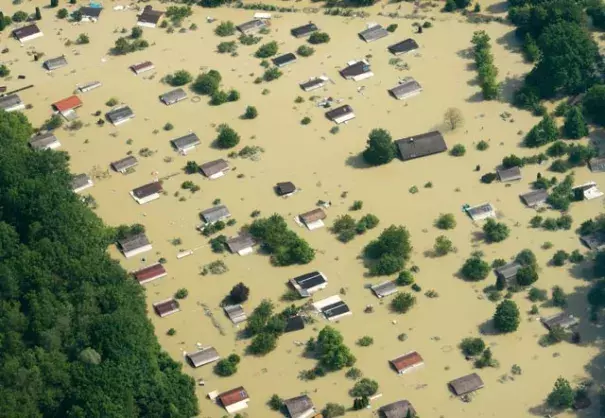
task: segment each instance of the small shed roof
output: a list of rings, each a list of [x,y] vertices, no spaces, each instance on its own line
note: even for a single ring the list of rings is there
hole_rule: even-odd
[[[361,60],[353,63],[344,68],[340,72],[341,76],[345,78],[355,77],[372,71],[369,63],[365,60]]]
[[[521,264],[515,261],[504,265],[495,269],[495,272],[497,276],[501,277],[506,280],[509,280],[515,277],[520,269],[523,268]]]
[[[203,220],[208,223],[212,223],[230,216],[231,215],[228,209],[225,205],[218,205],[213,207],[212,207],[201,212],[200,215]]]
[[[276,184],[276,191],[279,196],[287,195],[296,191],[296,186],[291,182],[281,182]]]
[[[65,56],[61,56],[59,57],[52,58],[48,60],[46,60],[43,64],[43,65],[47,70],[52,71],[52,70],[60,68],[67,65],[68,64]]]
[[[247,317],[242,306],[243,305],[228,305],[223,308],[225,312],[232,322],[236,324],[246,321]]]
[[[195,146],[199,145],[201,142],[199,138],[194,132],[182,136],[169,141],[176,150],[181,150]]]
[[[521,200],[528,206],[531,207],[544,203],[548,199],[548,194],[547,190],[540,189],[538,190],[531,191],[524,194],[520,195]]]
[[[419,48],[419,47],[415,40],[409,38],[402,41],[392,45],[388,47],[389,52],[395,55],[403,54],[410,52]]]
[[[400,139],[395,141],[402,159],[403,161],[427,156],[447,151],[447,146],[443,137],[439,131],[434,131]]]
[[[288,413],[291,418],[296,418],[307,417],[310,411],[315,409],[311,398],[307,395],[302,395],[293,398],[287,399],[283,401],[285,407]]]
[[[330,120],[334,120],[346,115],[354,113],[352,107],[348,105],[345,105],[338,107],[326,112],[325,116]]]
[[[246,390],[241,386],[239,387],[222,393],[218,395],[218,397],[222,405],[226,407],[250,398]]]
[[[187,94],[184,89],[180,88],[177,88],[161,95],[159,97],[162,102],[168,105],[168,104],[172,104],[183,100],[187,98]]]
[[[122,159],[115,161],[111,163],[111,167],[116,171],[123,171],[135,166],[139,163],[136,157],[132,155],[131,155]]]
[[[414,351],[409,353],[408,353],[398,357],[390,361],[391,364],[396,371],[399,372],[405,371],[407,369],[412,368],[424,363],[423,359],[418,352]]]
[[[504,182],[520,180],[522,178],[521,171],[520,167],[515,166],[510,168],[498,168],[496,171],[499,178],[501,182]]]
[[[85,173],[81,174],[75,175],[72,177],[71,186],[74,191],[75,190],[87,185],[90,181],[90,177],[86,174]]]
[[[287,53],[272,59],[273,64],[279,67],[279,66],[283,66],[290,63],[295,62],[297,58],[295,54],[293,53]]]
[[[23,103],[20,97],[16,94],[12,94],[1,97],[0,98],[0,109],[6,110],[22,104]]]
[[[147,282],[151,279],[156,278],[162,276],[166,274],[166,270],[161,263],[156,263],[145,267],[134,272],[133,275],[138,282],[141,283]]]
[[[207,347],[202,349],[186,355],[187,360],[191,366],[196,368],[216,361],[220,359],[220,357],[217,351],[214,347]]]
[[[303,90],[307,91],[322,87],[322,86],[326,84],[326,79],[321,77],[316,77],[304,82],[299,84],[299,85]]]
[[[321,208],[317,208],[307,212],[300,215],[299,216],[299,217],[303,223],[307,224],[318,221],[319,220],[324,220],[326,217],[326,213]]]
[[[54,103],[52,105],[58,112],[63,112],[74,109],[81,106],[83,104],[79,97],[75,95],[69,97]]]
[[[291,279],[290,280],[291,283],[304,290],[307,290],[323,284],[327,282],[326,278],[321,272],[317,271],[313,271]]]
[[[36,24],[31,24],[26,26],[13,30],[13,36],[19,40],[20,40],[35,34],[41,33],[41,31]]]
[[[484,383],[480,377],[476,372],[471,374],[467,375],[451,381],[448,384],[451,389],[456,396],[461,396],[475,391],[484,387]]]
[[[128,237],[118,241],[119,246],[123,252],[127,252],[141,248],[150,244],[150,243],[147,237],[144,233],[140,233],[130,237]]]
[[[255,241],[251,234],[243,233],[235,237],[229,238],[226,243],[229,249],[233,253],[237,253],[245,249],[253,247],[255,245]]]
[[[379,414],[384,418],[409,418],[410,416],[414,417],[416,415],[416,411],[410,402],[406,400],[401,400],[396,402],[382,406],[379,410]]]
[[[590,160],[588,164],[591,171],[594,172],[601,172],[605,171],[605,157],[598,157]]]
[[[471,218],[475,218],[480,216],[494,211],[494,210],[493,206],[489,203],[484,203],[467,209],[467,212]]]
[[[86,17],[95,18],[99,18],[100,15],[103,9],[104,8],[96,7],[81,7],[79,10],[82,15],[82,16]]]
[[[121,121],[127,119],[134,117],[134,113],[129,106],[123,106],[118,108],[117,108],[107,112],[106,116],[112,123],[116,123]]]
[[[136,73],[148,69],[152,69],[154,68],[154,64],[150,61],[143,61],[145,62],[138,63],[131,66],[130,67],[131,70]]]
[[[149,183],[145,185],[138,187],[132,190],[132,193],[136,198],[141,199],[159,193],[163,191],[162,184],[158,181],[154,181],[156,182]]]
[[[318,30],[318,27],[313,23],[308,23],[308,24],[297,27],[292,29],[291,33],[293,36],[298,38],[306,36]]]
[[[230,167],[227,161],[223,159],[220,159],[212,161],[200,165],[200,170],[205,176],[210,177],[220,172],[227,170]]]
[[[59,141],[57,138],[52,132],[47,132],[49,133],[40,134],[31,138],[29,142],[30,146],[34,149],[46,149],[50,145]]]
[[[550,330],[556,327],[560,327],[566,330],[571,328],[579,324],[580,320],[573,315],[563,312],[547,317],[541,318],[542,324],[549,330]]]
[[[398,99],[402,99],[406,97],[417,93],[422,91],[422,87],[417,81],[410,77],[404,80],[403,80],[395,87],[389,90],[389,92],[394,98]]]
[[[366,42],[372,42],[387,36],[389,35],[389,32],[380,25],[376,24],[364,30],[359,33],[359,37]]]
[[[372,291],[378,298],[382,298],[388,296],[397,292],[397,284],[393,281],[387,281],[382,283],[371,286]]]

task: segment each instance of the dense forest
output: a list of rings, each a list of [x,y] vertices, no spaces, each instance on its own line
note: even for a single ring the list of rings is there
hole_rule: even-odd
[[[191,417],[198,413],[193,380],[180,371],[181,366],[161,350],[146,314],[143,290],[105,251],[115,235],[71,190],[67,154],[53,151],[32,152],[27,145],[33,128],[22,114],[0,112],[0,266],[0,418],[39,417],[123,418],[128,417]]]

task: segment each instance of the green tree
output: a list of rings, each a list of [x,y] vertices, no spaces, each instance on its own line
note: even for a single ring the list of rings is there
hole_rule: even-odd
[[[409,233],[405,227],[392,225],[384,230],[376,240],[372,241],[365,247],[364,252],[365,256],[370,260],[374,260],[374,264],[371,265],[370,272],[375,275],[387,275],[395,273],[403,268],[411,253],[412,247]]]
[[[168,75],[165,79],[168,84],[175,87],[186,85],[192,81],[192,75],[188,71],[184,70],[179,70],[172,74]]]
[[[231,148],[237,145],[240,141],[240,136],[230,126],[225,125],[220,127],[218,136],[216,139],[217,145],[221,148],[226,149]]]
[[[519,269],[517,273],[516,278],[517,283],[521,286],[529,286],[536,282],[539,278],[538,274],[536,270],[533,266],[524,266]]]
[[[488,218],[483,227],[483,232],[485,236],[486,241],[491,243],[496,242],[500,242],[504,240],[508,237],[510,233],[510,229],[506,224],[497,222],[493,218]]]
[[[16,11],[12,16],[12,21],[16,23],[18,23],[23,22],[27,20],[29,16],[28,13],[21,11]]]
[[[39,7],[36,7],[35,10],[35,18],[36,20],[40,20],[42,19],[42,15]]]
[[[266,332],[261,332],[254,337],[249,347],[250,352],[256,355],[264,355],[274,350],[277,346],[277,338],[275,334]]]
[[[236,27],[232,21],[223,21],[216,27],[214,32],[218,36],[223,37],[230,36],[234,35],[236,31]]]
[[[59,1],[60,0],[50,0],[50,7],[53,8],[58,7]]]
[[[330,35],[324,32],[314,32],[308,37],[308,42],[312,44],[317,44],[328,43],[330,40]]]
[[[559,286],[554,286],[552,290],[552,301],[553,305],[561,308],[565,308],[567,305],[567,296],[563,289]]]
[[[574,401],[574,392],[570,384],[565,378],[559,377],[556,381],[554,385],[553,389],[547,398],[547,403],[550,407],[559,409],[563,409],[572,408]]]
[[[588,128],[581,111],[579,107],[573,106],[566,114],[565,118],[565,122],[563,127],[563,131],[566,137],[572,139],[578,139],[584,137],[588,135]]]
[[[223,377],[227,377],[232,375],[237,372],[237,363],[232,362],[228,359],[220,359],[216,364],[214,368],[214,372],[218,375]]]
[[[260,58],[268,58],[273,56],[276,55],[279,49],[277,42],[273,41],[271,41],[271,42],[261,45],[255,53],[255,57]]]
[[[450,150],[450,154],[453,156],[459,157],[460,156],[464,156],[466,152],[466,149],[464,145],[460,144],[457,144]]]
[[[605,85],[602,84],[591,87],[587,92],[582,102],[584,111],[590,119],[601,126],[605,126]]]
[[[264,250],[271,255],[271,261],[274,265],[281,266],[285,266],[295,264],[306,264],[313,260],[315,256],[315,250],[311,248],[307,242],[299,237],[296,233],[288,229],[287,225],[282,216],[275,214],[268,218],[255,220],[250,227],[249,231],[255,238],[261,242]]]
[[[196,79],[192,85],[192,89],[198,94],[207,95],[212,95],[218,91],[222,77],[218,71],[214,70],[211,70],[206,73],[199,75]]]
[[[386,164],[393,160],[396,154],[396,149],[389,132],[383,129],[373,129],[370,133],[366,148],[363,153],[364,160],[369,164],[376,166]]]
[[[487,276],[489,274],[490,268],[489,264],[477,256],[472,256],[467,259],[461,269],[461,273],[463,277],[467,280],[472,281],[477,281],[484,280]]]
[[[363,378],[356,382],[354,386],[350,391],[350,395],[354,397],[370,397],[376,394],[379,387],[378,383],[374,380],[367,378]]]
[[[474,338],[468,337],[470,338],[464,338],[460,344],[460,348],[465,356],[475,356],[480,354],[484,351],[486,346],[484,341],[480,338]]]
[[[569,255],[566,251],[562,250],[558,250],[553,256],[551,260],[552,264],[555,266],[563,266],[568,259]]]
[[[301,45],[297,50],[297,54],[303,57],[308,57],[314,54],[315,50],[315,49],[309,46],[305,45]]]
[[[60,9],[59,9],[57,13],[57,17],[60,19],[65,19],[69,14],[68,10],[64,8]]]
[[[520,322],[520,313],[516,303],[511,300],[505,300],[497,306],[496,311],[493,317],[494,326],[499,332],[506,333],[516,331]]]
[[[258,116],[258,112],[255,106],[247,106],[246,110],[243,117],[245,118],[243,119],[254,119]]]
[[[453,229],[455,228],[457,223],[456,222],[454,215],[450,213],[446,213],[448,214],[441,214],[437,219],[435,222],[435,226],[440,229],[445,230]]]
[[[439,256],[443,256],[455,250],[455,249],[451,240],[444,236],[438,236],[435,241],[433,249],[435,253],[435,255]]]
[[[284,403],[282,398],[281,398],[276,394],[272,395],[272,396],[268,402],[268,404],[272,410],[279,411],[284,407]]]
[[[249,299],[250,289],[243,283],[241,282],[233,286],[229,294],[229,298],[231,302],[235,304],[239,304],[244,302]]]
[[[344,416],[346,411],[345,407],[339,404],[333,403],[327,403],[323,410],[322,411],[322,415],[326,418],[334,418],[342,416]]]
[[[391,309],[396,312],[402,314],[407,312],[414,306],[416,302],[416,298],[410,293],[402,292],[398,292],[396,296],[391,300]]]
[[[315,346],[315,350],[319,360],[320,365],[328,370],[339,370],[345,367],[352,367],[356,360],[349,348],[344,345],[342,336],[339,331],[329,326],[325,326],[319,333]]]
[[[529,131],[524,140],[526,146],[531,147],[538,147],[554,141],[559,138],[559,131],[553,118],[547,115],[542,118],[542,120]]]

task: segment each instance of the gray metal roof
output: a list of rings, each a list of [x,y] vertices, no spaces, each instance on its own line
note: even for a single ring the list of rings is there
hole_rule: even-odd
[[[44,61],[43,66],[49,71],[60,68],[67,65],[68,64],[66,59],[64,55],[59,57],[54,58]]]
[[[306,36],[318,30],[318,27],[313,23],[308,23],[308,24],[294,28],[291,30],[291,34],[297,38]]]
[[[75,190],[88,184],[90,180],[90,178],[87,174],[83,173],[84,174],[80,174],[73,176],[71,183],[71,186],[73,190]]]
[[[305,91],[310,89],[319,88],[326,84],[326,80],[323,79],[318,77],[305,82],[299,84],[300,87]]]
[[[541,321],[546,328],[550,330],[556,327],[560,327],[566,330],[571,328],[579,324],[579,319],[573,315],[562,312],[548,317],[542,318],[541,317]]]
[[[19,105],[23,103],[19,96],[16,94],[11,94],[0,98],[0,109],[6,110]]]
[[[223,159],[220,159],[212,161],[200,165],[200,170],[205,176],[209,177],[220,172],[225,170],[229,168],[227,161]]]
[[[211,363],[220,359],[220,357],[217,351],[214,347],[207,347],[192,353],[187,353],[186,357],[190,364],[195,368]]]
[[[255,241],[251,235],[244,233],[234,237],[227,239],[227,245],[229,249],[232,253],[236,253],[247,248],[253,247],[255,245]]]
[[[580,241],[591,250],[600,250],[605,248],[605,238],[600,234],[591,234],[585,235],[580,237]]]
[[[489,203],[486,203],[467,209],[467,214],[468,212],[469,216],[473,217],[486,213],[488,213],[494,210],[493,206]]]
[[[144,233],[142,233],[118,241],[118,245],[119,245],[123,252],[127,252],[141,248],[150,244],[150,243],[147,237]]]
[[[338,107],[326,112],[325,116],[329,119],[332,120],[339,118],[348,114],[352,114],[353,110],[351,106],[347,105],[343,105],[343,106]]]
[[[380,25],[375,25],[360,32],[359,37],[366,42],[371,42],[380,39],[389,35],[389,32]]]
[[[387,281],[382,283],[371,286],[372,292],[379,298],[388,296],[397,292],[397,284],[393,281]]]
[[[231,215],[228,209],[225,205],[219,205],[205,210],[200,213],[200,215],[204,221],[208,223],[212,223],[220,220],[230,216]]]
[[[182,150],[194,146],[201,144],[199,137],[194,133],[190,133],[183,136],[174,139],[170,141],[173,147],[177,150]]]
[[[501,277],[507,280],[510,279],[514,278],[517,274],[517,273],[522,267],[522,265],[516,262],[512,262],[497,268],[495,270],[496,275]]]
[[[409,401],[405,400],[401,400],[393,403],[382,406],[379,410],[382,417],[387,418],[407,418],[411,416],[414,417],[416,416],[416,412],[414,408]],[[412,415],[409,414],[411,411]]]
[[[180,88],[178,88],[163,94],[159,97],[161,101],[167,105],[173,104],[178,102],[187,98],[187,94],[184,89]]]
[[[56,137],[51,131],[47,133],[41,134],[34,137],[29,141],[30,146],[34,149],[45,149],[52,144],[59,141]]]
[[[520,195],[520,197],[527,206],[534,206],[538,204],[544,203],[548,197],[548,193],[547,190],[541,189],[539,190],[531,191],[524,194]]]
[[[400,155],[403,161],[427,156],[434,154],[443,152],[448,149],[443,136],[439,131],[433,131],[411,137],[400,139],[395,142],[399,150]]]
[[[123,106],[118,108],[117,108],[107,112],[106,116],[110,121],[110,122],[114,124],[127,119],[134,117],[134,113],[129,106]]]
[[[520,167],[513,167],[509,168],[499,168],[496,170],[499,178],[501,182],[514,181],[519,180],[522,178],[521,171]]]
[[[41,33],[41,31],[37,26],[36,24],[32,24],[27,26],[26,26],[13,30],[13,36],[17,38],[18,39],[22,39],[35,34],[40,33]]]
[[[485,386],[480,376],[476,373],[472,373],[449,382],[449,385],[455,395],[460,396],[464,395],[477,390]]]
[[[237,324],[246,321],[247,317],[241,305],[230,305],[224,307],[224,310],[227,315],[234,324]]]
[[[388,49],[392,54],[397,55],[410,52],[417,49],[419,47],[415,40],[410,38],[395,44],[388,47]]]
[[[138,159],[134,156],[131,155],[119,160],[111,163],[112,168],[116,171],[122,171],[135,166],[138,164]]]
[[[354,77],[370,72],[371,72],[371,68],[368,62],[361,60],[349,65],[341,70],[340,71],[341,76],[345,78]]]
[[[605,157],[597,157],[599,158],[594,158],[590,160],[588,164],[589,164],[590,170],[594,172],[600,172],[605,171]]]
[[[291,418],[298,418],[308,416],[309,411],[314,409],[313,403],[310,397],[306,395],[302,395],[293,398],[287,399],[283,401],[285,407],[288,413]]]
[[[254,20],[246,22],[237,26],[236,25],[237,31],[238,30],[244,34],[257,32],[268,25],[266,23],[264,20],[254,19]]]
[[[409,95],[423,90],[421,86],[415,79],[409,78],[404,80],[399,84],[395,87],[389,90],[389,93],[394,97],[398,99],[404,98]]]

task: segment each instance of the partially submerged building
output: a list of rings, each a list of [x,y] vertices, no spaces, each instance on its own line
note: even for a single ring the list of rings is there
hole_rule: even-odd
[[[431,132],[425,133],[397,140],[395,143],[398,149],[401,159],[404,161],[427,156],[444,152],[447,150],[447,146],[443,137],[439,131],[433,131]]]
[[[93,186],[93,182],[87,174],[83,173],[84,174],[79,174],[72,177],[71,186],[73,192],[78,193],[89,188]]]
[[[397,284],[393,281],[386,281],[379,284],[374,285],[370,287],[371,291],[380,299],[391,295],[398,292]]]
[[[292,286],[299,294],[302,297],[310,297],[314,293],[327,287],[328,281],[324,274],[318,271],[307,273],[297,277],[290,279],[289,282]]]
[[[20,97],[16,94],[9,94],[0,98],[0,109],[6,112],[10,112],[22,110],[26,108],[25,104],[22,101]]]
[[[373,76],[374,74],[371,70],[369,62],[365,60],[354,60],[348,62],[346,67],[340,70],[339,72],[342,77],[348,80],[360,81],[368,78]]]
[[[418,49],[419,47],[417,43],[414,39],[409,38],[402,41],[392,45],[388,47],[389,52],[396,56],[401,55],[412,52]]]
[[[79,9],[79,13],[80,11],[82,17],[82,21],[87,22],[95,22],[99,20],[101,12],[102,12],[103,8],[99,7],[82,7]]]
[[[414,408],[410,402],[406,400],[401,400],[396,402],[382,406],[378,410],[379,417],[384,418],[416,418],[416,412]]]
[[[394,370],[399,374],[403,374],[415,369],[424,365],[424,361],[420,354],[415,351],[404,354],[394,359],[389,361]]]
[[[243,256],[253,253],[253,248],[256,243],[254,239],[250,234],[246,233],[241,233],[240,235],[227,239],[226,244],[228,248],[231,253],[236,254]]]
[[[91,81],[93,82],[89,82],[82,84],[76,86],[77,90],[82,93],[85,93],[100,87],[103,85],[100,81]]]
[[[304,82],[299,84],[300,87],[303,91],[308,92],[321,88],[325,86],[328,80],[328,78],[324,76],[320,76],[318,77],[314,77]]]
[[[200,172],[205,176],[210,179],[216,179],[221,177],[225,175],[228,170],[229,172],[229,165],[227,161],[223,159],[219,159],[217,160],[211,161],[203,164],[199,166]]]
[[[504,281],[509,286],[515,283],[517,274],[519,270],[523,267],[519,262],[513,261],[502,266],[494,269],[497,278]]]
[[[417,81],[410,77],[407,77],[400,81],[398,85],[388,91],[391,96],[399,100],[404,100],[415,96],[421,93],[423,89]]]
[[[129,106],[124,105],[114,109],[106,113],[107,119],[115,126],[122,124],[133,118],[134,118],[135,114]]]
[[[480,377],[477,373],[473,373],[448,382],[448,386],[455,396],[461,396],[469,394],[480,389],[484,387],[484,383]]]
[[[295,315],[297,316],[293,316],[286,319],[286,326],[284,331],[285,333],[299,331],[304,329],[305,327],[305,323],[304,318],[299,315]]]
[[[120,240],[117,242],[117,246],[126,258],[130,258],[142,253],[149,251],[153,248],[147,237],[144,233],[140,233]]]
[[[235,27],[239,31],[244,35],[248,35],[257,33],[268,26],[268,22],[263,19],[255,19],[250,21],[249,21],[239,25]]]
[[[287,413],[290,418],[310,418],[314,416],[316,412],[315,408],[311,399],[308,395],[302,395],[296,397],[284,400],[283,403]]]
[[[563,312],[547,317],[543,317],[540,319],[543,325],[550,331],[556,328],[560,328],[566,331],[572,329],[577,326],[581,322],[578,318],[573,315]]]
[[[595,181],[591,181],[581,185],[573,187],[572,191],[574,195],[577,200],[590,200],[598,198],[604,195],[599,189]]]
[[[67,66],[68,63],[65,56],[63,54],[63,56],[52,58],[48,60],[44,61],[43,66],[46,70],[51,71]]]
[[[499,180],[503,182],[517,181],[522,179],[521,171],[520,167],[515,166],[515,167],[506,168],[502,167],[497,168],[496,172]]]
[[[317,26],[313,23],[309,23],[292,29],[291,32],[292,36],[299,38],[306,37],[319,30]]]
[[[123,174],[131,170],[137,165],[138,165],[138,161],[136,157],[131,155],[122,159],[115,161],[110,164],[113,170]]]
[[[326,118],[338,124],[345,123],[355,118],[355,114],[351,106],[347,105],[344,105],[333,109],[325,113]]]
[[[587,247],[591,250],[596,251],[600,251],[605,249],[605,235],[596,233],[592,234],[584,235],[580,237],[580,241]]]
[[[235,413],[244,409],[248,407],[249,397],[248,393],[242,386],[222,393],[218,395],[218,399],[220,403],[226,410],[230,414]]]
[[[217,205],[212,207],[201,212],[200,215],[201,220],[207,225],[212,224],[216,222],[224,220],[232,216],[228,209],[225,205]]]
[[[153,308],[157,315],[162,318],[180,311],[180,306],[178,301],[174,298],[170,298],[154,303]]]
[[[177,151],[183,155],[185,155],[196,147],[202,143],[199,138],[195,133],[191,132],[191,133],[185,135],[171,140],[170,142],[173,148]]]
[[[75,95],[74,95],[59,101],[52,104],[53,109],[64,117],[65,119],[70,120],[75,119],[77,116],[75,110],[83,105],[83,104],[79,97]]]
[[[210,346],[201,349],[192,353],[187,353],[185,357],[187,361],[192,367],[196,368],[218,361],[220,357],[217,351],[214,347]]]
[[[135,271],[132,273],[137,282],[142,285],[163,277],[167,276],[167,272],[165,268],[162,264],[158,262]]]
[[[534,208],[538,207],[546,203],[547,197],[548,199],[548,194],[547,190],[541,189],[528,192],[519,196],[523,203],[529,207]]]
[[[156,10],[153,10],[152,6],[148,5],[144,7],[142,14],[138,15],[137,21],[137,25],[139,26],[153,28],[157,27],[158,24],[162,17],[164,12]]]
[[[238,324],[247,320],[247,317],[242,306],[243,305],[229,305],[223,307],[225,313],[232,322],[234,324]]]
[[[61,144],[56,136],[51,132],[41,134],[37,135],[31,138],[29,142],[30,147],[35,150],[46,150],[60,148]]]
[[[326,213],[321,208],[317,208],[307,212],[299,215],[299,219],[301,223],[305,225],[310,231],[320,228],[324,226],[324,222],[323,221],[326,217]]]
[[[389,35],[389,32],[380,25],[378,24],[368,25],[368,28],[360,32],[359,32],[358,36],[364,41],[368,43],[373,42],[377,40],[385,37]]]
[[[162,184],[158,181],[155,181],[136,188],[129,192],[132,198],[139,204],[145,204],[150,202],[159,198],[163,190]]]
[[[283,197],[288,197],[296,193],[297,189],[293,182],[279,182],[275,187],[275,191],[278,196]]]
[[[339,295],[335,295],[316,302],[311,305],[316,309],[316,311],[323,314],[328,321],[335,321],[345,316],[352,315],[352,313],[349,308],[344,301],[343,302]]]
[[[471,207],[468,207],[465,209],[467,213],[473,221],[478,221],[483,220],[489,218],[496,218],[496,212],[493,206],[489,203],[484,203],[479,205]]]
[[[31,24],[14,30],[12,33],[14,38],[18,40],[19,42],[24,43],[37,38],[43,36],[43,32],[40,30],[36,24]]]
[[[591,171],[594,172],[604,172],[605,170],[605,157],[596,157],[598,158],[593,158],[589,160],[588,165]]]
[[[273,64],[278,67],[283,67],[292,63],[296,62],[297,58],[295,54],[293,53],[287,53],[272,59]]]
[[[184,89],[180,88],[172,90],[159,96],[160,101],[166,105],[171,105],[187,99],[187,94]]]
[[[155,70],[155,65],[150,61],[145,61],[130,66],[131,71],[136,75],[153,70],[154,68]]]

